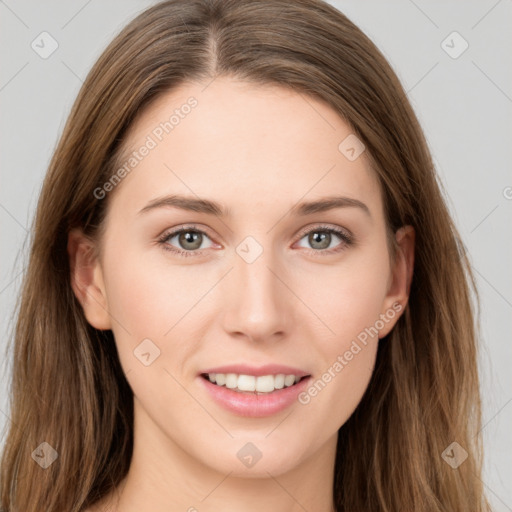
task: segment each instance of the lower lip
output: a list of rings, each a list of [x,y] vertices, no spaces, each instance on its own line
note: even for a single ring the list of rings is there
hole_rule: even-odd
[[[240,416],[253,417],[263,417],[272,415],[280,412],[291,406],[293,402],[297,400],[297,396],[308,384],[311,377],[304,378],[295,385],[268,393],[259,394],[253,393],[240,392],[221,386],[212,383],[203,377],[198,377],[212,397],[217,403],[226,409]]]

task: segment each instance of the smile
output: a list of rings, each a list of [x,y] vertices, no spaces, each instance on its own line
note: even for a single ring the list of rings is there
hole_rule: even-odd
[[[201,375],[204,379],[208,379],[212,383],[218,386],[223,386],[236,392],[245,392],[259,394],[267,394],[285,388],[291,387],[307,377],[298,375],[281,373],[274,375],[273,374],[257,376],[253,375],[230,373],[210,373]]]

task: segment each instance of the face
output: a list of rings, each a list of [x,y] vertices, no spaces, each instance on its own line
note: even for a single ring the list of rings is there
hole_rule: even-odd
[[[333,454],[337,432],[359,404],[373,371],[379,339],[391,331],[406,304],[410,277],[409,235],[397,239],[406,257],[391,258],[388,248],[381,190],[365,154],[351,137],[342,143],[353,131],[330,107],[309,97],[274,86],[260,86],[217,77],[210,85],[187,84],[160,97],[133,125],[123,145],[128,152],[137,151],[118,185],[102,188],[109,203],[100,258],[89,267],[77,256],[76,278],[83,286],[74,286],[89,322],[97,328],[113,330],[120,360],[135,397],[136,429],[154,449],[177,447],[196,465],[247,476],[279,475],[325,449]],[[82,242],[77,234],[76,245],[78,255]]]

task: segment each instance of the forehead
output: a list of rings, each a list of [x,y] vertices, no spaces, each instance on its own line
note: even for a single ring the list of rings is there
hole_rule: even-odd
[[[330,106],[305,94],[280,86],[255,84],[218,76],[211,84],[187,83],[160,96],[145,109],[130,128],[123,143],[124,156],[119,161],[128,171],[115,192],[126,207],[143,207],[148,200],[169,193],[177,193],[212,198],[228,206],[231,211],[249,206],[264,208],[285,203],[290,206],[298,201],[336,194],[357,198],[376,203],[374,207],[381,208],[379,185],[364,151],[355,159],[346,158],[346,145],[352,145],[353,130]]]

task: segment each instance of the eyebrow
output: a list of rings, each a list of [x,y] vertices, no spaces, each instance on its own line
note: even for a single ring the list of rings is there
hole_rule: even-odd
[[[176,195],[170,195],[163,197],[155,198],[139,211],[138,214],[145,213],[158,208],[171,207],[222,217],[231,217],[232,213],[229,208],[224,208],[221,204],[214,201],[203,198],[198,198]],[[330,196],[313,201],[300,203],[294,206],[290,211],[292,215],[305,216],[338,208],[354,207],[360,209],[371,217],[370,211],[367,205],[359,200],[354,198],[335,196]]]

